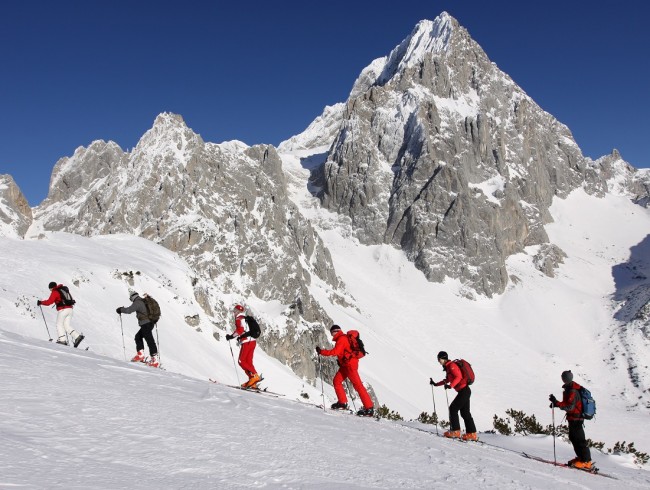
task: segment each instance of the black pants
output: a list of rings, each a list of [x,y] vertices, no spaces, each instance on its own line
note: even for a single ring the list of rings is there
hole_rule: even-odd
[[[584,423],[581,419],[576,421],[568,421],[568,427],[569,429],[568,433],[569,439],[573,446],[576,455],[582,463],[591,461],[590,449],[588,447],[584,430]]]
[[[466,387],[459,391],[456,397],[449,406],[449,412],[450,430],[460,430],[460,425],[458,413],[462,416],[467,433],[476,433],[476,428],[470,410],[470,403],[471,391],[468,385]]]
[[[139,351],[144,349],[144,344],[143,339],[146,341],[148,346],[150,355],[152,356],[157,354],[157,347],[152,333],[155,326],[155,324],[151,323],[147,323],[142,325],[141,325],[139,330],[135,336],[136,349]]]

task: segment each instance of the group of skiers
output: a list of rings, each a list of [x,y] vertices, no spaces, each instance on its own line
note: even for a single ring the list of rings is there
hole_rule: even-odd
[[[374,416],[373,402],[362,382],[358,372],[359,359],[365,355],[365,350],[352,347],[353,338],[335,324],[329,329],[335,346],[331,349],[315,348],[318,356],[336,356],[339,368],[333,379],[337,401],[330,407],[335,410],[348,410],[348,402],[343,382],[348,379],[358,394],[363,406],[356,414],[360,416]],[[470,409],[471,383],[459,365],[464,361],[450,360],[446,351],[439,351],[437,360],[445,372],[445,378],[435,383],[430,377],[430,385],[456,390],[457,394],[449,406],[449,429],[443,435],[448,438],[457,438],[466,441],[478,441],[477,431]],[[572,371],[564,371],[561,376],[564,391],[561,402],[552,394],[548,397],[552,408],[556,407],[566,412],[569,431],[568,435],[577,457],[569,461],[567,465],[588,471],[592,469],[591,455],[585,434],[582,400],[579,393],[580,385],[573,381]],[[226,336],[226,341],[235,340],[240,347],[238,363],[249,379],[240,388],[255,390],[262,379],[253,363],[256,340],[248,323],[255,320],[246,316],[246,309],[239,304],[233,306],[234,331]],[[158,349],[152,333],[159,315],[152,320],[150,309],[137,292],[132,291],[129,298],[132,303],[129,307],[117,307],[116,312],[121,315],[135,312],[140,327],[135,336],[137,354],[130,360],[134,362],[145,362],[144,340],[148,346],[150,355],[149,366],[159,367]],[[83,334],[72,329],[71,322],[74,302],[65,286],[52,281],[48,286],[51,292],[48,300],[38,300],[37,305],[56,305],[58,338],[56,343],[68,345],[66,333],[70,334],[75,349],[84,338]],[[459,413],[465,424],[465,433],[461,435]]]
[[[152,333],[156,325],[157,317],[152,320],[150,310],[137,292],[130,291],[130,299],[132,303],[129,307],[117,307],[116,312],[121,315],[122,313],[129,314],[135,312],[140,327],[135,336],[137,354],[130,360],[134,362],[145,362],[152,367],[156,367],[160,365],[157,346]],[[51,293],[47,300],[37,300],[37,306],[44,306],[55,305],[57,312],[57,318],[56,325],[58,337],[56,341],[57,344],[68,345],[68,333],[72,339],[73,346],[77,348],[85,336],[72,328],[71,323],[73,315],[73,309],[76,302],[71,296],[67,287],[54,281],[49,283],[48,287]],[[144,344],[143,340],[147,342],[151,358],[146,358],[144,354]]]

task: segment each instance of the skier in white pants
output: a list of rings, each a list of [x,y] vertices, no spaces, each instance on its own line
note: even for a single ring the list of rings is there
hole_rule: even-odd
[[[75,349],[84,338],[84,335],[75,331],[71,326],[71,321],[73,314],[73,305],[65,303],[60,290],[63,285],[59,285],[55,282],[50,282],[48,286],[51,292],[50,297],[46,300],[38,300],[37,305],[41,305],[48,306],[52,304],[56,304],[57,314],[57,322],[56,324],[58,336],[57,343],[67,345],[66,332],[70,334]]]

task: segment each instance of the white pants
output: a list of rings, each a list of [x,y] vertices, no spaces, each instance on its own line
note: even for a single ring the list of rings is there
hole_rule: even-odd
[[[73,314],[73,308],[63,308],[65,309],[58,310],[56,328],[57,326],[58,340],[63,341],[66,337],[66,332],[72,336],[73,342],[79,334],[73,330],[70,324]]]

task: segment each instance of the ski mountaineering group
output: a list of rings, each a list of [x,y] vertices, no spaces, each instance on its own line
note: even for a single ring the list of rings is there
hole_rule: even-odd
[[[367,354],[357,331],[351,330],[346,333],[336,324],[329,329],[335,346],[331,349],[315,348],[317,356],[336,356],[339,368],[332,381],[338,399],[330,408],[336,410],[348,410],[347,396],[343,383],[347,378],[357,392],[363,405],[356,415],[367,417],[375,416],[373,402],[362,382],[358,372],[359,360]],[[449,429],[444,433],[444,437],[478,442],[476,427],[470,411],[471,385],[474,380],[474,373],[469,363],[462,359],[450,360],[446,351],[439,351],[437,360],[445,372],[445,377],[437,383],[430,377],[429,385],[454,390],[458,393],[449,406]],[[577,456],[568,462],[568,466],[587,471],[597,471],[591,461],[590,451],[584,431],[584,420],[592,418],[595,413],[595,403],[588,390],[574,381],[571,370],[561,373],[564,389],[561,402],[552,394],[548,397],[552,408],[556,407],[566,412],[569,439]],[[116,312],[121,315],[135,312],[139,327],[135,340],[137,353],[130,361],[143,362],[152,367],[160,367],[158,349],[152,333],[161,315],[159,304],[145,293],[142,298],[137,292],[129,290],[131,303],[130,307],[117,307]],[[257,339],[262,331],[254,317],[245,314],[247,309],[237,303],[233,308],[234,322],[234,331],[226,336],[227,341],[235,340],[240,348],[238,363],[249,379],[241,385],[241,389],[259,391],[258,383],[263,379],[254,366],[253,359]],[[56,343],[68,345],[68,333],[72,339],[73,345],[76,349],[85,337],[70,326],[75,302],[66,286],[51,281],[48,286],[51,292],[48,300],[37,300],[37,306],[55,305],[57,312],[56,326],[58,335]],[[466,431],[461,435],[459,413],[463,419]],[[144,355],[144,341],[146,341],[150,354],[148,358]]]

